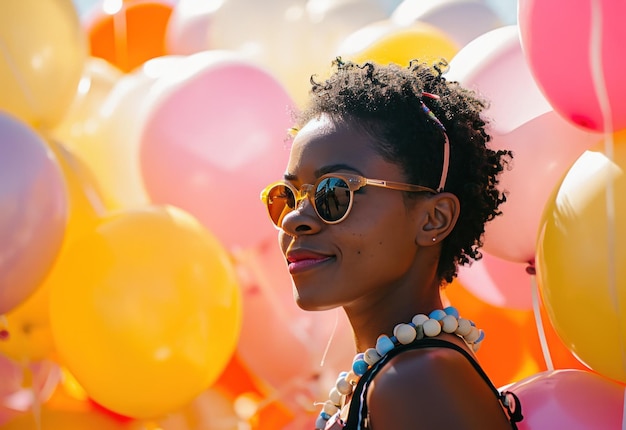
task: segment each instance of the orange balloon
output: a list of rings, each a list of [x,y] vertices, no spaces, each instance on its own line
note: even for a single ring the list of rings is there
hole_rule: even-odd
[[[114,212],[102,218],[94,230],[85,234],[68,246],[67,257],[58,268],[58,281],[51,290],[50,319],[56,346],[60,359],[92,399],[109,410],[132,418],[151,418],[177,410],[189,402],[218,378],[235,349],[240,326],[241,310],[237,279],[229,256],[219,242],[194,218],[180,209],[169,207],[147,206],[133,210]]]
[[[106,9],[107,2],[103,0],[102,6],[94,11],[85,24],[89,42],[91,55],[105,59],[123,71],[128,72],[139,66],[149,59],[166,55],[165,40],[167,25],[172,12],[172,2],[153,0],[139,0],[122,2],[120,10],[110,11]]]
[[[128,428],[126,424],[119,423],[112,419],[94,411],[76,411],[54,410],[45,407],[39,412],[34,411],[14,419],[2,426],[2,430],[63,430],[78,429],[101,430],[124,430]]]
[[[457,279],[451,285],[446,288],[445,293],[451,305],[456,307],[462,316],[475,322],[477,327],[483,329],[485,333],[485,340],[477,353],[477,357],[481,365],[496,387],[505,385],[535,373],[540,369],[530,358],[527,345],[527,321],[532,318],[532,311],[517,310],[506,308],[495,307],[479,299],[462,286]]]

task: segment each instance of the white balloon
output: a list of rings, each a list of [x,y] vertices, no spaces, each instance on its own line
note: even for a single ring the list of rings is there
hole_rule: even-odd
[[[505,25],[494,10],[479,0],[404,0],[394,11],[391,16],[391,20],[401,25],[408,25],[417,21],[426,22],[439,28],[451,37],[458,45],[462,47],[484,33]]]

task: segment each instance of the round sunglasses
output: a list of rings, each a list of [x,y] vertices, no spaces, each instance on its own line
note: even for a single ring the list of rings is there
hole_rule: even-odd
[[[281,181],[269,185],[261,193],[261,199],[267,207],[270,218],[276,227],[281,228],[285,216],[296,208],[307,197],[319,218],[327,224],[336,224],[346,219],[352,207],[354,192],[368,185],[402,191],[437,193],[434,189],[422,186],[376,179],[370,179],[356,174],[338,173],[324,174],[313,184],[304,184],[298,189],[287,181]]]

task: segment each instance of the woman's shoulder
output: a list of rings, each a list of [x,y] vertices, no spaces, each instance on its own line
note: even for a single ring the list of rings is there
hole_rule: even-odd
[[[406,350],[390,359],[380,370],[371,383],[367,395],[367,400],[372,428],[453,428],[458,429],[511,428],[507,418],[489,381],[477,370],[469,352],[457,344],[458,348],[438,346]],[[467,354],[463,354],[459,349],[465,350]]]

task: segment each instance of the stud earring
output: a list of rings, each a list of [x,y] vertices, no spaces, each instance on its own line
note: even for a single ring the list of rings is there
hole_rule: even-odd
[[[436,237],[433,237],[432,240],[434,242],[436,242],[437,238],[436,240]]]

